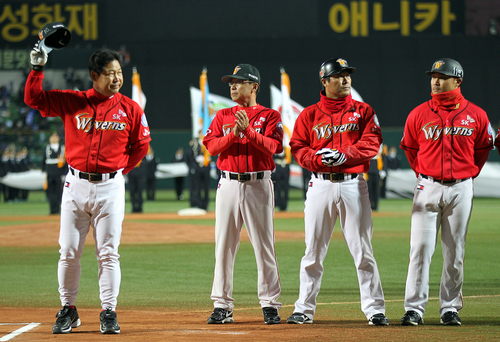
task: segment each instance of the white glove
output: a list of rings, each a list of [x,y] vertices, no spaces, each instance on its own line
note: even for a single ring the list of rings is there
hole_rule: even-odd
[[[382,180],[386,178],[387,174],[388,173],[384,170],[380,170],[379,173],[380,177]]]
[[[344,163],[346,159],[344,154],[335,149],[323,148],[315,153],[315,155],[321,155],[321,157],[323,165],[328,166],[338,166]]]
[[[322,149],[317,151],[315,154],[316,155],[321,155],[327,153],[334,152],[332,151],[336,151],[338,150],[333,150],[329,148],[322,148]]]
[[[40,46],[39,47],[39,43],[36,43],[30,54],[30,60],[35,70],[39,70],[43,68],[43,67],[47,62],[48,58],[48,54],[44,47]],[[39,67],[38,69],[34,67]]]

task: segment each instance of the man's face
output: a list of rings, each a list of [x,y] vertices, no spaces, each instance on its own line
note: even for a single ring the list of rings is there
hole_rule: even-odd
[[[351,90],[351,80],[350,73],[346,71],[341,72],[341,73],[324,78],[321,80],[324,87],[326,96],[332,98],[342,98],[346,97],[350,94]]]
[[[441,74],[442,73],[432,73],[431,84],[431,88],[432,94],[439,94],[439,93],[451,91],[458,88],[462,81],[461,79]]]
[[[59,136],[55,134],[52,134],[49,138],[49,143],[52,144],[58,144],[60,139],[59,140]]]
[[[94,87],[97,92],[104,96],[109,97],[118,93],[123,84],[123,77],[122,70],[120,64],[116,59],[105,66],[102,71],[99,75],[94,72],[91,73],[92,79],[94,83]]]
[[[253,83],[248,80],[232,79],[230,83],[229,83],[231,99],[235,102],[239,104],[244,103],[248,103],[252,95],[252,92],[256,92],[258,85],[255,83]]]

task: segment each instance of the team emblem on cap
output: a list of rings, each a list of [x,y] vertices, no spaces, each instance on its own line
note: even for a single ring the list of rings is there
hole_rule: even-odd
[[[435,69],[439,69],[442,65],[446,64],[442,61],[437,61],[436,63],[435,61],[434,68]]]
[[[347,63],[346,60],[340,58],[335,61],[340,64],[343,67],[347,67]]]
[[[320,71],[320,77],[322,78],[324,76],[325,72],[324,66],[323,66]]]
[[[238,66],[236,66],[233,72],[233,76],[235,74],[240,70],[242,69]]]

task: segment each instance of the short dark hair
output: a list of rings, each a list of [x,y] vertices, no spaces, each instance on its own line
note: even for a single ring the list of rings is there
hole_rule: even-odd
[[[90,57],[88,66],[89,70],[89,75],[91,72],[95,72],[99,75],[107,64],[116,60],[121,64],[121,57],[119,53],[113,50],[108,49],[104,48],[97,51]]]

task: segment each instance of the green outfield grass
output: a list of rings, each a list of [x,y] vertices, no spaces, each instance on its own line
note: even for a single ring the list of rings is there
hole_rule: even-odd
[[[165,308],[179,310],[206,310],[208,314],[212,307],[210,296],[214,259],[214,246],[210,243],[192,244],[121,245],[120,249],[122,269],[122,282],[119,307]],[[462,321],[482,325],[482,329],[491,329],[492,336],[500,331],[500,274],[498,265],[500,258],[500,234],[498,226],[500,199],[484,199],[476,198],[467,239],[463,294],[465,304],[461,314]],[[0,306],[22,306],[59,307],[56,269],[57,271],[58,247],[2,247],[0,251]],[[374,228],[373,245],[387,302],[387,315],[392,323],[397,323],[404,313],[403,303],[409,248],[411,200],[381,200],[378,212],[373,214]],[[325,270],[318,302],[318,312],[333,317],[349,317],[363,319],[359,306],[359,289],[354,265],[345,243],[339,226],[336,226],[325,263]],[[298,295],[299,277],[299,264],[305,248],[302,240],[277,240],[276,247],[282,288],[283,316],[290,314]],[[236,308],[258,308],[256,266],[251,243],[242,242],[236,259],[234,293]],[[86,248],[82,262],[82,275],[78,303],[79,307],[94,307],[99,306],[96,263],[93,248]],[[1,220],[2,216],[21,215],[25,217],[19,224],[30,222],[29,215],[47,215],[48,207],[42,192],[32,192],[28,203],[0,204],[0,224],[11,225],[17,222]],[[438,293],[442,265],[441,246],[438,242],[431,269],[430,298],[425,322],[438,323]],[[175,212],[188,206],[188,201],[177,201],[172,190],[161,190],[155,202],[145,202],[145,213]],[[303,231],[303,218],[281,218],[275,220],[275,230],[280,231]],[[292,190],[289,210],[300,212],[304,209],[300,190]],[[191,220],[189,224],[214,225],[213,219]],[[186,221],[161,219],[153,222],[164,223],[186,223]],[[209,210],[214,207],[213,194]],[[134,221],[141,221],[140,217],[134,217]],[[127,202],[127,213],[131,204]]]

